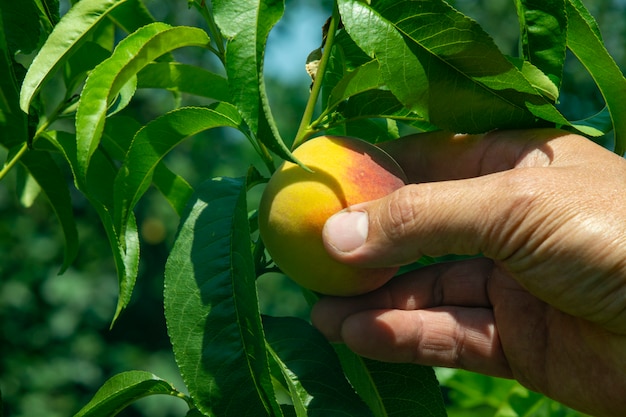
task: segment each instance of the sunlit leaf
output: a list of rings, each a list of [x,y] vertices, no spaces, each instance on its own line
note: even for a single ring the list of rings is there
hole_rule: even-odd
[[[214,73],[199,67],[175,62],[155,62],[146,66],[138,75],[138,88],[159,88],[177,92],[192,94],[220,101],[227,102],[231,101],[228,86],[228,82],[225,78]]]
[[[87,39],[87,35],[108,13],[128,0],[82,0],[74,5],[63,17],[52,32],[30,66],[23,83],[20,99],[20,107],[24,112],[28,112],[32,98],[43,84],[51,77],[59,66],[64,63],[71,54],[75,50]]]
[[[64,68],[64,79],[67,90],[71,92],[77,91],[78,87],[82,85],[87,77],[88,73],[101,62],[110,56],[110,51],[106,49],[96,42],[88,41],[80,48],[69,57]]]
[[[20,204],[24,207],[30,208],[39,195],[40,195],[41,189],[39,185],[35,180],[30,173],[18,165],[16,171],[16,191]]]
[[[232,105],[225,103],[216,103],[208,107],[186,107],[175,110],[156,119],[147,125],[138,132],[129,149],[123,165],[119,172],[115,183],[116,191],[116,223],[122,231],[128,215],[151,184],[154,171],[157,165],[168,152],[186,138],[208,129],[219,127],[228,127],[239,128],[242,122],[241,117],[237,111]],[[187,202],[179,200],[174,206],[179,207]]]
[[[84,177],[92,154],[98,146],[105,121],[106,112],[108,105],[126,83],[151,61],[167,52],[186,46],[204,46],[208,44],[209,40],[205,32],[201,29],[189,27],[172,27],[163,23],[154,23],[141,28],[120,42],[110,58],[104,61],[95,68],[87,79],[79,103],[76,118],[78,177]]]
[[[567,19],[565,8],[565,0],[554,0],[550,1],[540,0],[516,0],[521,37],[520,44],[523,58],[541,70],[557,88],[560,87],[566,53]]]
[[[179,397],[180,393],[169,383],[151,373],[143,371],[128,371],[116,375],[107,380],[103,386],[99,389],[89,403],[84,406],[74,417],[95,417],[114,416],[129,405],[142,398],[153,395],[167,395]]]
[[[76,156],[76,140],[74,135],[59,131],[52,131],[46,133],[40,140],[49,141],[64,157],[70,166],[74,176],[75,185],[87,198],[99,216],[107,236],[112,252],[117,271],[120,295],[112,322],[114,323],[130,300],[136,279],[139,262],[139,241],[135,217],[131,212],[124,227],[126,231],[122,240],[118,236],[118,232],[114,226],[112,206],[113,202],[113,187],[116,169],[112,164],[110,159],[99,150],[94,153],[94,163],[90,165],[90,169],[85,180],[81,180],[75,175],[79,165]]]
[[[119,161],[124,161],[129,148],[135,135],[142,127],[135,119],[129,117],[117,116],[108,119],[103,133],[101,145],[104,151],[113,158]],[[191,195],[193,191],[190,185],[182,177],[172,172],[161,160],[154,169],[154,174],[152,180],[154,184],[165,197],[175,211],[180,217],[188,199]]]
[[[251,251],[246,202],[246,186],[242,180],[215,178],[199,186],[182,219],[177,238],[166,265],[165,278],[165,312],[168,330],[180,371],[192,397],[200,410],[208,415],[252,417],[282,414],[274,396],[256,292],[254,262]]]
[[[336,84],[331,93],[329,99],[328,107],[333,108],[342,101],[362,92],[376,89],[384,85],[384,81],[381,74],[378,62],[374,60],[363,65],[348,73]]]
[[[172,208],[174,209],[178,216],[182,216],[186,204],[193,192],[192,186],[182,177],[174,173],[161,162],[159,162],[156,166],[153,173],[152,182],[159,191],[166,199]]]
[[[615,152],[622,156],[626,151],[626,99],[626,78],[604,46],[602,39],[598,36],[597,27],[593,18],[580,0],[567,0],[567,6],[568,22],[567,45],[589,72],[597,85],[605,100],[608,111],[611,117],[615,134]]]
[[[513,64],[524,76],[533,87],[545,97],[552,102],[556,102],[559,96],[559,89],[555,83],[547,75],[534,65],[523,59],[519,59],[508,57],[508,58]]]
[[[132,76],[120,89],[118,94],[107,110],[107,116],[111,116],[119,112],[128,106],[130,102],[136,91],[137,85],[137,76]]]
[[[594,115],[584,119],[572,122],[573,125],[580,131],[585,133],[595,139],[597,141],[601,141],[598,138],[612,130],[613,126],[610,114],[606,105],[602,110]],[[602,145],[608,147],[607,143]]]
[[[541,119],[561,125],[568,125],[567,121],[526,79],[502,54],[488,35],[473,21],[439,0],[425,2],[385,0],[373,0],[368,4],[355,0],[338,0],[339,8],[346,30],[360,47],[371,56],[377,58],[386,84],[403,105],[441,128],[468,133],[508,127],[528,127]]]
[[[284,10],[284,2],[279,0],[214,0],[213,4],[216,21],[225,36],[229,38],[226,51],[226,69],[233,102],[238,108],[247,124],[259,140],[283,159],[294,160],[293,156],[281,137],[275,124],[267,98],[263,74],[265,45],[269,34],[272,28],[282,17]]]

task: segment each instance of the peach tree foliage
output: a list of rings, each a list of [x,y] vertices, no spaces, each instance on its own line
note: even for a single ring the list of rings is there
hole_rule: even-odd
[[[292,317],[272,317],[260,315],[255,280],[274,267],[257,235],[255,207],[249,212],[248,192],[265,182],[283,159],[295,161],[290,151],[311,137],[323,133],[357,136],[373,142],[397,139],[401,128],[478,133],[497,128],[553,126],[600,138],[612,131],[614,143],[608,145],[620,155],[626,150],[626,79],[606,49],[599,28],[581,0],[515,1],[521,36],[518,56],[505,56],[479,24],[441,0],[337,0],[319,37],[322,46],[308,66],[314,79],[297,135],[284,139],[272,113],[263,76],[265,43],[271,30],[283,16],[285,5],[282,0],[188,0],[205,21],[207,29],[156,22],[140,0],[80,0],[60,17],[58,0],[24,0],[0,6],[3,25],[0,35],[0,144],[9,151],[0,178],[18,164],[54,208],[66,240],[63,271],[71,264],[80,247],[69,192],[60,163],[70,168],[75,186],[97,212],[108,237],[119,280],[119,297],[113,324],[130,300],[141,257],[134,208],[149,187],[156,186],[180,217],[179,230],[167,262],[164,296],[168,333],[186,391],[148,372],[129,370],[108,380],[77,416],[112,416],[139,398],[155,394],[179,397],[189,405],[189,416],[265,416],[346,415],[357,416],[446,416],[438,381],[431,367],[374,362],[330,344],[305,321]],[[213,128],[234,128],[246,137],[263,162],[234,178],[211,178],[194,185],[162,163],[164,156],[189,138]],[[604,110],[583,120],[568,120],[557,107],[567,49],[585,66],[605,100]],[[119,114],[143,87],[196,95],[207,104],[200,106],[180,106],[143,124]],[[224,70],[219,73],[177,61],[172,52],[188,46],[217,58]],[[62,79],[63,97],[53,105],[42,100],[41,90],[56,77]],[[14,60],[18,53],[35,55],[28,64]],[[531,395],[529,408],[541,399]]]

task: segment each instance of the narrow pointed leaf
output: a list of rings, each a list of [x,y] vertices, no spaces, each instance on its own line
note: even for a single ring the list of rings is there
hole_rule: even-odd
[[[138,88],[159,88],[177,92],[192,94],[220,101],[227,102],[231,101],[228,86],[228,81],[223,77],[199,67],[175,62],[155,62],[146,66],[138,75]]]
[[[509,61],[518,69],[535,89],[551,102],[556,102],[559,96],[559,88],[546,74],[533,64],[523,59],[517,59],[509,57]]]
[[[226,51],[226,69],[233,101],[238,108],[247,124],[259,140],[283,159],[296,161],[281,137],[275,124],[268,101],[263,74],[265,45],[269,34],[274,25],[279,21],[284,12],[284,0],[213,0],[215,18],[222,31],[229,39]]]
[[[101,144],[104,151],[112,158],[122,162],[126,159],[126,155],[136,134],[142,127],[135,119],[128,117],[118,117],[109,118],[104,130]],[[186,204],[193,191],[190,185],[182,177],[172,172],[161,160],[155,167],[152,180],[154,184],[164,196],[180,217]]]
[[[240,128],[242,122],[241,117],[234,106],[226,103],[217,103],[205,108],[199,107],[186,107],[175,110],[156,119],[147,125],[138,132],[129,149],[115,182],[116,192],[116,223],[121,231],[128,215],[151,184],[156,166],[168,152],[185,139],[205,130],[217,127],[227,127]]]
[[[182,219],[178,235],[166,265],[165,278],[165,312],[168,330],[178,365],[187,387],[199,410],[208,415],[251,417],[282,414],[275,399],[256,294],[254,261],[252,256],[246,202],[246,187],[243,180],[216,178],[201,185],[190,201],[186,215]]]
[[[539,0],[516,0],[521,37],[520,44],[523,58],[544,72],[556,87],[560,88],[566,52],[567,26],[567,17],[565,7],[565,0],[555,0],[551,1]]]
[[[107,380],[94,396],[74,417],[91,417],[114,416],[135,401],[148,396],[155,395],[163,395],[180,396],[180,393],[168,382],[158,377],[151,373],[143,371],[128,371],[116,375]]]
[[[111,57],[100,64],[92,71],[85,84],[78,106],[76,118],[78,175],[84,177],[91,157],[99,143],[105,121],[107,108],[112,99],[117,95],[122,87],[144,67],[153,60],[170,51],[187,46],[204,46],[208,44],[209,38],[203,30],[190,27],[172,27],[163,23],[153,23],[138,30],[119,43]]]
[[[189,183],[182,177],[174,173],[161,162],[159,162],[154,169],[152,181],[156,187],[166,199],[172,208],[175,210],[179,217],[182,216],[185,207],[189,199],[193,193],[193,189]]]
[[[572,122],[573,125],[580,131],[584,132],[591,137],[598,138],[604,135],[612,130],[613,126],[610,114],[606,105],[602,110],[594,115],[584,119]],[[606,147],[606,144],[602,145]]]
[[[65,239],[64,260],[60,272],[65,271],[77,256],[79,247],[78,234],[74,216],[72,203],[68,187],[68,185],[65,180],[65,176],[57,164],[51,157],[48,152],[36,151],[32,150],[24,154],[20,161],[39,185],[46,198],[50,204],[61,226]]]
[[[615,135],[615,152],[622,156],[626,151],[626,99],[626,78],[606,49],[597,32],[597,27],[593,18],[584,6],[579,0],[567,0],[568,25],[567,40],[568,46],[586,68],[594,80],[603,96],[612,121]]]
[[[106,113],[107,117],[114,115],[124,109],[130,102],[136,91],[137,87],[137,76],[133,76],[121,87],[117,96],[108,108]]]
[[[37,182],[33,177],[21,164],[16,167],[16,193],[19,201],[22,206],[27,208],[31,207],[34,202],[41,192],[41,188]]]
[[[20,99],[20,106],[23,111],[28,113],[31,101],[39,89],[54,73],[57,68],[66,61],[69,56],[86,40],[88,33],[114,9],[129,0],[82,0],[76,4],[66,13],[55,27],[29,68],[22,87]]]
[[[131,145],[133,139],[138,131],[143,127],[141,123],[133,117],[117,115],[107,119],[104,129],[101,141],[101,147],[110,157],[118,161],[123,161]]]
[[[491,38],[473,21],[455,10],[442,0],[416,1],[372,0],[369,5],[357,0],[339,0],[338,4],[346,30],[362,49],[380,62],[382,74],[389,88],[406,107],[441,128],[465,132],[483,132],[496,128],[530,126],[540,119],[561,125],[568,125],[567,121],[525,78],[500,52]]]
[[[98,214],[107,236],[112,252],[118,276],[119,291],[120,293],[115,313],[112,321],[112,325],[130,300],[138,271],[139,259],[139,241],[136,223],[134,215],[130,215],[125,226],[126,232],[124,239],[120,239],[114,225],[112,208],[113,200],[113,187],[115,168],[111,163],[110,159],[97,150],[94,154],[94,160],[86,179],[82,180],[76,176],[76,172],[78,163],[76,159],[76,140],[74,135],[64,132],[48,132],[39,140],[47,140],[63,154],[73,172],[76,188],[85,195]]]
[[[90,41],[86,41],[83,46],[74,52],[67,60],[64,71],[64,79],[66,88],[70,92],[78,91],[79,86],[83,84],[89,72],[101,62],[105,60],[109,57],[111,52],[96,42]]]
[[[306,410],[305,416],[321,416],[340,415],[366,417],[373,416],[371,412],[346,379],[336,354],[332,347],[322,335],[309,324],[300,319],[292,317],[263,317],[263,323],[266,334],[266,338],[273,353],[278,360],[292,398],[297,412],[302,409]]]

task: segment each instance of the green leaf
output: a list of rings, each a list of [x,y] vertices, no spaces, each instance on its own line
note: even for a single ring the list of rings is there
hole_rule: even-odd
[[[126,159],[126,155],[136,134],[142,127],[137,120],[129,117],[121,116],[117,116],[108,119],[104,129],[102,140],[102,147],[108,155],[117,160],[122,162]],[[190,185],[181,177],[174,173],[160,160],[154,169],[153,183],[162,193],[170,204],[180,216],[188,199],[191,195],[193,191]]]
[[[64,174],[48,152],[37,151],[33,150],[25,153],[20,160],[20,161],[40,187],[51,206],[61,226],[65,239],[65,247],[63,264],[61,268],[60,273],[66,270],[76,257],[78,253],[79,245],[78,234],[74,216],[72,203],[67,183],[66,183]]]
[[[156,119],[148,124],[138,132],[129,149],[115,182],[116,208],[116,223],[122,232],[128,215],[151,184],[156,166],[169,151],[186,138],[211,128],[218,127],[227,127],[240,128],[242,122],[241,117],[234,106],[227,103],[216,103],[206,108],[196,107],[186,107],[175,110]],[[189,196],[187,191],[183,191],[184,201],[177,201],[173,204],[177,209],[184,205]]]
[[[436,126],[430,124],[418,115],[405,108],[389,90],[370,90],[351,97],[339,106],[337,112],[333,113],[326,122],[329,126],[326,133],[359,137],[371,142],[376,143],[399,137],[397,121],[412,125],[423,131],[439,130]]]
[[[372,416],[371,412],[347,381],[335,352],[325,338],[308,323],[300,319],[292,317],[263,317],[263,324],[271,352],[281,369],[296,410],[298,416],[320,415],[327,416],[357,416],[361,417]]]
[[[108,155],[117,160],[122,162],[126,159],[126,155],[136,134],[142,127],[137,120],[129,117],[117,116],[108,119],[104,129],[101,145],[103,149]],[[152,179],[154,184],[164,196],[180,217],[188,199],[191,195],[193,191],[190,185],[181,177],[174,173],[161,161],[154,167],[154,175]]]
[[[598,138],[612,130],[613,126],[610,114],[606,105],[601,111],[594,115],[584,119],[572,122],[573,127],[574,126],[580,131],[594,138]],[[608,147],[608,144],[602,143],[603,146]],[[602,141],[597,139],[595,140],[600,142]]]
[[[129,116],[116,115],[107,119],[104,129],[101,141],[101,147],[110,157],[119,161],[123,161],[131,145],[133,139],[137,132],[143,127],[139,121]]]
[[[65,85],[69,93],[76,91],[81,86],[87,77],[88,72],[110,56],[110,51],[105,48],[98,43],[91,41],[86,41],[81,48],[80,48],[69,57],[65,65],[64,76]]]
[[[526,79],[499,51],[490,37],[472,20],[461,14],[441,0],[424,2],[404,1],[401,8],[395,0],[372,0],[370,5],[356,0],[339,0],[338,5],[346,30],[365,52],[378,59],[386,84],[403,105],[441,128],[466,133],[483,132],[497,128],[528,127],[537,123],[537,118],[561,125],[568,125],[567,121]]]
[[[172,208],[175,210],[179,217],[183,214],[185,206],[187,202],[193,193],[193,189],[189,183],[182,177],[174,173],[161,162],[154,169],[152,181],[156,187],[166,199]]]
[[[139,259],[139,241],[136,223],[134,215],[130,215],[125,226],[125,234],[123,238],[118,238],[118,233],[114,225],[112,208],[113,200],[113,187],[116,170],[110,159],[99,150],[96,151],[86,179],[82,181],[76,175],[78,162],[76,158],[76,140],[74,135],[64,132],[51,131],[45,134],[40,140],[46,140],[62,153],[70,166],[77,189],[85,195],[100,217],[110,245],[118,275],[119,288],[120,294],[112,323],[112,325],[130,300],[138,271]]]
[[[352,70],[367,63],[373,59],[359,47],[350,36],[346,30],[339,30],[335,37],[334,46],[342,48],[341,49],[345,67],[348,70]]]
[[[453,403],[465,409],[470,409],[483,406],[488,406],[494,409],[498,408],[504,403],[511,392],[518,384],[515,380],[501,379],[467,371],[458,369],[439,368],[438,373],[443,374],[440,378],[441,384],[446,388]]]
[[[87,38],[88,33],[100,22],[105,18],[107,14],[127,0],[82,0],[72,7],[63,17],[55,27],[29,68],[22,87],[20,99],[20,106],[23,111],[28,113],[31,101],[40,88],[68,58]]]
[[[217,178],[203,183],[190,201],[186,215],[182,219],[178,235],[166,265],[165,278],[165,312],[168,330],[178,365],[187,387],[199,410],[208,415],[248,417],[271,415],[281,416],[281,412],[274,396],[255,286],[255,274],[248,223],[245,182],[239,179]]]
[[[16,171],[16,190],[20,204],[24,207],[30,208],[40,194],[41,188],[30,173],[24,169],[22,165],[18,165]]]
[[[420,116],[405,108],[391,92],[387,90],[371,90],[351,97],[345,105],[340,108],[341,113],[348,119],[359,120],[359,119],[368,118],[380,117],[409,122],[424,121]]]
[[[357,137],[372,143],[378,143],[399,138],[399,134],[397,124],[393,119],[359,119],[357,120],[346,120],[340,125],[327,129],[325,133],[333,135]]]
[[[136,400],[152,395],[168,395],[178,397],[182,395],[168,382],[148,372],[142,371],[128,371],[116,375],[107,380],[103,386],[99,389],[89,403],[84,406],[74,417],[89,417],[114,416]]]
[[[446,412],[438,382],[431,367],[407,364],[384,363],[362,358],[351,352],[343,345],[337,345],[336,349],[342,364],[343,368],[351,383],[373,412],[375,417],[385,417],[395,415],[406,417],[422,417],[426,416],[435,417],[446,417]]]
[[[163,23],[153,23],[138,30],[120,42],[110,58],[104,61],[95,68],[87,79],[78,106],[76,118],[78,175],[84,178],[91,156],[99,144],[105,120],[106,111],[109,104],[127,82],[151,61],[167,52],[186,46],[204,46],[208,44],[209,38],[203,30],[190,27],[172,27]]]
[[[381,74],[378,61],[373,60],[349,72],[336,84],[331,93],[329,99],[328,108],[333,108],[341,102],[357,94],[367,91],[377,89],[385,84]]]
[[[107,118],[119,112],[125,108],[130,102],[136,91],[137,87],[137,76],[132,76],[120,89],[119,93],[115,99],[111,104],[107,110]]]
[[[280,136],[271,112],[265,88],[263,73],[263,58],[267,38],[272,28],[282,17],[284,10],[284,0],[213,0],[215,19],[224,35],[229,38],[226,50],[226,70],[233,102],[238,108],[248,126],[256,136],[258,140],[282,158],[297,162]]]
[[[605,100],[608,111],[611,117],[615,134],[615,152],[622,156],[626,151],[626,99],[626,78],[606,49],[599,35],[594,19],[579,0],[567,0],[567,6],[568,22],[567,45],[589,72],[597,85]]]
[[[225,102],[230,102],[231,100],[228,88],[228,81],[223,77],[199,67],[175,62],[156,62],[148,65],[138,74],[138,88],[157,88],[166,89],[171,91],[192,94]]]
[[[538,68],[529,62],[523,59],[508,57],[509,61],[519,70],[533,87],[545,97],[552,102],[556,102],[559,96],[559,87],[543,72]]]
[[[560,87],[566,53],[567,23],[567,17],[565,9],[565,0],[546,1],[542,0],[516,0],[521,37],[520,42],[522,57],[545,73],[556,87]]]
[[[321,92],[321,102],[323,106],[327,106],[322,110],[326,110],[329,102],[329,98],[332,91],[339,82],[344,76],[347,70],[346,65],[346,59],[344,53],[343,48],[335,42],[333,46],[326,66]],[[372,60],[368,57],[369,60]]]

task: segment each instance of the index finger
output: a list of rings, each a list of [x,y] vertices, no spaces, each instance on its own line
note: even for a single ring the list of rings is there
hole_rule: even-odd
[[[383,143],[379,146],[392,156],[403,169],[411,183],[431,182],[471,178],[512,169],[531,158],[537,165],[548,165],[552,159],[552,151],[547,141],[569,133],[554,129],[530,129],[528,130],[494,131],[486,134],[476,135],[455,134],[443,131],[414,134],[396,140]]]
[[[491,308],[487,290],[487,283],[494,266],[493,261],[485,258],[476,258],[467,260],[433,265],[416,270],[395,278],[377,290],[356,297],[324,297],[314,306],[311,315],[313,324],[330,340],[337,341],[341,339],[341,327],[344,320],[350,316],[366,310],[418,310],[446,306]]]

